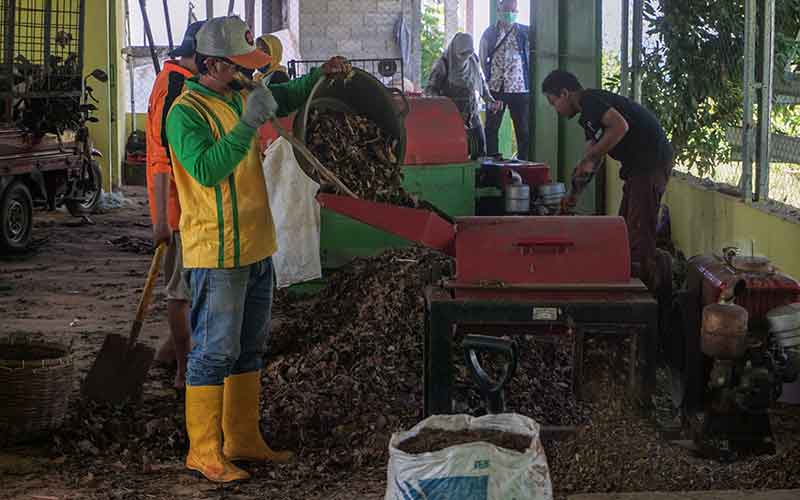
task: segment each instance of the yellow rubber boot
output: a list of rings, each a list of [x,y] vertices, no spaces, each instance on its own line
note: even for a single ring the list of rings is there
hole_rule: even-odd
[[[223,456],[222,449],[222,432],[223,386],[190,386],[186,385],[186,421],[190,447],[186,462],[186,468],[199,472],[211,482],[225,483],[250,478],[249,473],[237,467]]]
[[[261,384],[259,370],[230,376],[225,379],[224,394],[223,428],[224,438],[224,456],[230,460],[253,461],[270,461],[280,463],[286,463],[294,460],[294,453],[287,451],[274,451],[266,443],[261,434],[259,425]]]

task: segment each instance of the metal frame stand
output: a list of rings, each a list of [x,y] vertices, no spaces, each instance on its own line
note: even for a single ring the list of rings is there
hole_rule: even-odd
[[[645,410],[649,410],[656,381],[655,373],[657,350],[658,304],[643,285],[636,291],[590,294],[580,298],[562,296],[558,292],[542,294],[553,298],[535,298],[508,291],[508,298],[455,298],[452,290],[436,285],[427,287],[425,291],[426,308],[423,347],[424,416],[453,413],[453,389],[454,369],[452,344],[456,326],[460,324],[513,325],[518,326],[574,323],[576,332],[593,332],[592,325],[601,325],[604,333],[635,334],[636,355],[632,364],[638,375],[631,379],[630,394]],[[575,358],[582,357],[579,344]]]

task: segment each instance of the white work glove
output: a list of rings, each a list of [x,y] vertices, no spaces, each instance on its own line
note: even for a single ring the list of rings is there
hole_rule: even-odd
[[[253,128],[259,128],[272,118],[274,118],[278,109],[278,105],[269,89],[263,85],[258,85],[255,89],[250,92],[247,98],[245,109],[241,117],[241,121],[245,124]]]

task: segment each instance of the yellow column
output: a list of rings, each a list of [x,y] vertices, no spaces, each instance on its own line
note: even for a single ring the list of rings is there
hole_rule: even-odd
[[[99,110],[94,114],[100,121],[89,125],[90,133],[96,148],[104,154],[100,162],[104,180],[104,189],[109,190],[114,186],[119,186],[120,182],[121,151],[124,147],[124,127],[121,127],[120,117],[124,117],[124,113],[119,114],[118,110],[125,110],[120,105],[124,100],[124,93],[120,92],[120,84],[125,81],[121,78],[123,70],[118,40],[122,40],[122,18],[115,14],[123,12],[121,8],[121,0],[86,0],[84,52],[84,73],[87,74],[98,67],[109,74],[109,81],[105,84],[90,78],[89,84],[94,90],[94,95],[100,102],[96,104]]]

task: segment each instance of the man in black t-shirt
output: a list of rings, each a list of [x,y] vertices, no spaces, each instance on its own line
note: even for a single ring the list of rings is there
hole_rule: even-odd
[[[565,206],[574,206],[577,198],[606,154],[621,162],[620,178],[625,181],[619,215],[625,219],[628,229],[634,275],[640,277],[653,291],[656,286],[656,232],[658,211],[672,168],[673,150],[659,121],[652,113],[639,104],[623,96],[602,90],[584,89],[574,75],[565,71],[557,70],[550,73],[542,84],[542,91],[558,113],[567,118],[572,118],[580,113],[579,122],[584,129],[587,141],[584,157],[574,169],[571,193],[564,201]]]

